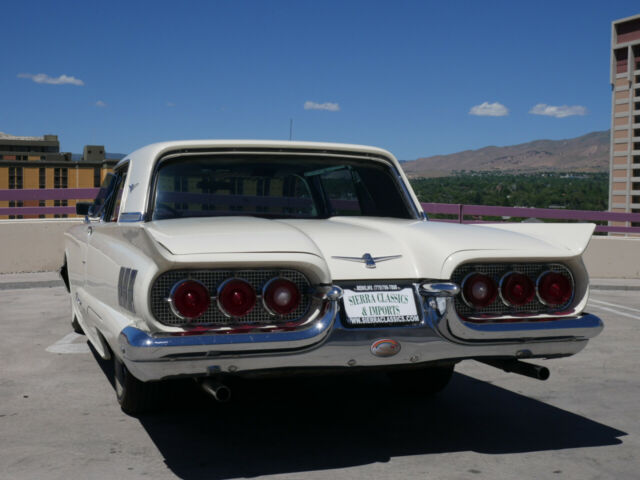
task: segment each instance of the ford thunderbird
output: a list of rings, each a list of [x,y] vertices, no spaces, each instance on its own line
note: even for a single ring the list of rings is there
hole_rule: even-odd
[[[456,363],[471,358],[511,372],[545,380],[548,369],[525,360],[563,357],[577,353],[604,328],[599,318],[584,311],[589,293],[588,275],[581,257],[594,230],[593,224],[558,224],[504,223],[467,225],[428,220],[398,161],[387,151],[372,147],[329,143],[215,140],[157,143],[138,150],[121,160],[106,180],[94,202],[77,204],[77,212],[86,219],[66,232],[63,275],[71,297],[73,329],[85,334],[99,356],[114,361],[116,396],[124,412],[140,412],[152,406],[161,380],[183,377],[193,378],[218,401],[229,400],[232,377],[379,370],[404,387],[434,394],[446,386]]]

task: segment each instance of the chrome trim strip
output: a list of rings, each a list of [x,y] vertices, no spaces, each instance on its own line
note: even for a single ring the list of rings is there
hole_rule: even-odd
[[[556,318],[552,320],[545,321],[529,322],[525,321],[517,322],[489,323],[485,324],[464,322],[467,327],[473,330],[485,332],[513,332],[528,331],[549,330],[551,331],[564,329],[583,328],[602,328],[603,324],[600,318],[592,314],[585,314],[579,317],[569,318]]]
[[[235,350],[261,350],[265,348],[300,348],[321,340],[328,332],[336,317],[338,310],[338,302],[331,302],[330,307],[324,315],[311,324],[307,328],[293,331],[267,332],[232,334],[173,335],[154,335],[132,326],[125,327],[120,333],[119,338],[120,347],[126,358],[134,360],[145,360],[158,359],[170,351],[163,352],[154,349],[167,349],[189,347],[216,347],[233,345]]]
[[[135,280],[137,276],[137,270],[125,267],[120,268],[118,283],[118,304],[122,307],[134,313],[135,313],[134,298],[134,290]]]
[[[450,282],[441,282],[437,283],[425,283],[420,286],[419,291],[421,295],[437,297],[453,297],[457,295],[461,292],[461,288],[457,284]]]
[[[472,322],[461,318],[454,309],[448,309],[445,322],[440,319],[436,319],[434,325],[441,334],[453,342],[481,342],[547,341],[553,338],[561,337],[579,339],[587,339],[598,335],[603,328],[603,323],[598,317],[586,313],[564,317],[547,315],[543,317],[529,317],[517,318],[512,321],[504,321],[504,319],[489,319],[485,322]]]
[[[143,220],[143,216],[141,212],[124,212],[119,215],[118,221],[127,223],[132,222],[138,222]]]

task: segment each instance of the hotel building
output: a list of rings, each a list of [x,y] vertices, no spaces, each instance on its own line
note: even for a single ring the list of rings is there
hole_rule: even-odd
[[[612,39],[611,70],[612,104],[609,205],[611,212],[640,213],[640,14],[612,22]],[[612,222],[612,225],[623,226],[640,226],[640,223]]]

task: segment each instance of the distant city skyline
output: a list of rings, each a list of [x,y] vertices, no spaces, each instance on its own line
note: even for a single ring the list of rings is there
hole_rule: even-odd
[[[522,3],[510,2],[365,2],[261,1],[168,3],[124,2],[95,3],[27,1],[5,5],[3,12],[8,21],[3,32],[7,48],[0,81],[0,131],[17,136],[58,135],[63,151],[80,152],[85,144],[105,145],[109,152],[126,153],[152,142],[187,138],[288,138],[292,118],[294,140],[327,141],[371,144],[386,148],[404,160],[496,145],[511,145],[538,139],[563,139],[610,128],[611,92],[609,79],[611,21],[640,13],[637,1],[607,2],[587,1]],[[28,35],[24,23],[13,20],[28,17]]]

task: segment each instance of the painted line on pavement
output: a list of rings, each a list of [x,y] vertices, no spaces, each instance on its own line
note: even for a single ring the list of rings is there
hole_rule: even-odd
[[[601,310],[617,314],[626,317],[638,320],[640,320],[640,316],[632,315],[628,313],[619,311],[614,309],[602,306],[595,304],[591,304],[591,302],[589,302],[591,306],[592,307],[598,310]]]
[[[629,307],[622,305],[606,302],[601,300],[589,299],[589,302],[605,305],[612,307],[616,307],[624,310],[628,310],[633,312],[640,313],[640,309]]]
[[[72,332],[67,335],[50,346],[46,348],[46,351],[52,353],[70,354],[83,353],[88,353],[91,351],[86,343],[72,343],[79,338],[86,338],[82,335]]]
[[[64,287],[64,283],[60,280],[47,280],[43,281],[16,282],[0,282],[0,290],[11,290],[22,289],[41,288]]]

